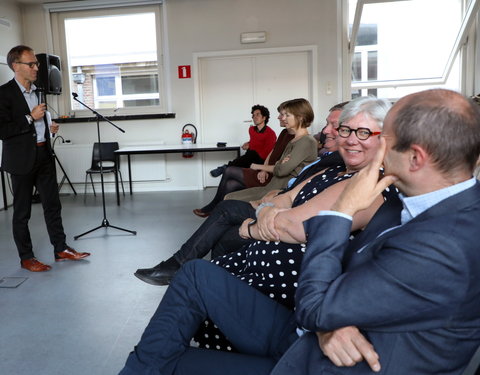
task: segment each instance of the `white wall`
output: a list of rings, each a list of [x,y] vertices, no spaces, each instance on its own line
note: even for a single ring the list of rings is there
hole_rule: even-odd
[[[10,27],[0,25],[0,55],[5,56],[11,47],[21,43],[23,38],[22,29],[23,26],[21,10],[20,6],[15,2],[11,0],[3,0],[0,4],[0,16],[2,18],[10,23]]]
[[[319,109],[324,111],[341,97],[336,89],[340,69],[337,36],[337,12],[338,0],[305,0],[299,1],[281,0],[165,0],[164,8],[167,15],[167,28],[171,71],[169,77],[172,87],[172,101],[173,111],[177,113],[176,124],[183,124],[195,118],[193,79],[177,79],[177,65],[192,65],[192,53],[199,52],[307,45],[318,45]],[[47,39],[40,29],[45,26],[43,8],[39,6],[29,6],[24,8],[25,24],[30,26],[25,27],[25,42],[34,47],[36,51],[50,52]],[[240,33],[259,30],[267,32],[267,43],[244,45],[240,44]],[[325,95],[327,82],[332,82],[333,91],[331,95]],[[163,124],[172,120],[162,120]],[[177,135],[174,131],[175,140]]]
[[[280,0],[166,0],[164,7],[167,17],[168,46],[170,54],[169,64],[171,68],[168,77],[171,84],[171,97],[172,109],[176,114],[176,119],[132,121],[124,121],[117,123],[127,132],[123,134],[106,124],[102,124],[102,140],[117,141],[122,145],[127,143],[157,140],[167,143],[178,143],[183,124],[196,121],[194,89],[194,79],[177,79],[177,65],[193,65],[193,52],[204,52],[307,45],[318,45],[318,73],[318,92],[313,96],[319,98],[318,103],[312,103],[317,116],[311,131],[318,131],[323,125],[326,110],[342,98],[337,91],[340,68],[337,15],[339,0],[304,0],[300,1]],[[170,180],[159,185],[158,189],[202,188],[201,165],[196,155],[195,160],[186,160],[177,155],[167,155],[166,170]],[[46,34],[46,17],[42,6],[23,7],[25,43],[31,46],[38,52],[52,53]],[[96,126],[91,123],[62,124],[61,135],[77,144],[92,143],[96,137]],[[267,31],[267,43],[244,45],[240,44],[240,33],[251,31]],[[219,163],[232,158],[234,154],[219,155]],[[332,88],[332,94],[326,95],[326,87],[329,83]]]
[[[127,131],[123,134],[106,124],[102,124],[102,140],[117,141],[121,144],[160,141],[167,143],[178,143],[182,124],[196,121],[194,85],[195,76],[190,79],[177,79],[177,65],[193,65],[193,53],[258,48],[283,47],[302,45],[318,45],[317,88],[317,103],[312,103],[317,117],[311,130],[318,131],[323,123],[326,111],[332,105],[341,100],[341,59],[340,8],[342,0],[165,0],[164,9],[166,13],[170,71],[167,76],[170,81],[172,110],[176,113],[176,119],[129,121],[122,121],[117,124]],[[10,47],[21,42],[31,46],[38,52],[52,53],[47,30],[48,16],[41,5],[22,6],[21,10],[11,2],[3,0],[0,4],[0,15],[12,21],[12,28],[7,30],[0,25],[0,55],[5,55]],[[178,155],[168,155],[166,166],[169,181],[161,184],[160,189],[178,189],[202,186],[201,168],[202,164],[198,157],[192,160],[183,159]],[[96,140],[96,128],[94,123],[63,124],[60,134],[78,144],[90,144]],[[240,45],[240,33],[250,31],[267,31],[267,43]],[[328,84],[332,90],[330,95],[325,94]],[[221,157],[229,160],[234,154],[228,154]],[[474,78],[478,92],[478,75]]]
[[[318,131],[323,125],[326,110],[335,103],[341,100],[341,95],[336,89],[342,85],[338,82],[341,69],[337,17],[340,0],[303,0],[299,1],[281,0],[166,0],[164,7],[167,17],[168,46],[170,54],[169,62],[171,69],[168,76],[171,84],[171,97],[172,109],[176,114],[176,119],[131,121],[124,121],[117,123],[127,132],[123,134],[106,124],[102,124],[102,140],[117,141],[122,145],[126,143],[159,140],[169,143],[178,143],[183,124],[196,121],[194,89],[194,79],[177,79],[177,65],[193,65],[193,53],[200,52],[309,45],[318,45],[318,66],[313,68],[318,70],[318,92],[313,96],[318,98],[318,103],[312,103],[317,117],[311,131]],[[24,37],[22,42],[33,47],[38,52],[52,53],[47,36],[47,17],[42,6],[29,5],[22,8],[24,23]],[[168,155],[167,160],[167,173],[171,181],[162,184],[161,189],[188,188],[194,186],[202,187],[201,162],[184,160],[178,155]],[[89,144],[96,140],[96,126],[92,123],[62,124],[60,134],[78,144]],[[240,33],[251,31],[267,31],[267,43],[244,45],[240,44]],[[327,85],[331,86],[333,92],[329,95],[325,94]],[[16,42],[12,41],[5,43],[4,51]],[[234,154],[227,154],[218,158],[230,159]]]

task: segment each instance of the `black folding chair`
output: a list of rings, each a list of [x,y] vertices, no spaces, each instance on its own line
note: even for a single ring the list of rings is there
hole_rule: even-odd
[[[103,174],[110,173],[118,173],[121,183],[123,194],[124,196],[125,194],[122,175],[120,170],[119,159],[117,165],[117,159],[114,152],[119,148],[118,142],[103,142],[101,143],[95,142],[93,146],[91,167],[86,171],[84,191],[84,197],[86,197],[87,176],[89,176],[94,194],[96,197],[96,193],[93,181],[92,175],[103,173]]]

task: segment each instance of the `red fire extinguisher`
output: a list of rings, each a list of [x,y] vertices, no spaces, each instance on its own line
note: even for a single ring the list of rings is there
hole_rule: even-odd
[[[182,144],[187,146],[196,143],[197,135],[197,131],[196,127],[192,124],[185,124],[182,129],[182,133],[181,140]],[[186,158],[192,158],[194,154],[192,153],[194,152],[183,152],[183,157]],[[193,128],[194,130],[195,131],[190,131],[187,129],[189,126]]]

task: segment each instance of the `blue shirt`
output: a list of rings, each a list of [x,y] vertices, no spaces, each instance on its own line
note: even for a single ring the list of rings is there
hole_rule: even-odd
[[[428,193],[416,196],[406,197],[402,194],[398,195],[404,207],[401,213],[401,223],[402,225],[406,223],[443,200],[474,186],[476,182],[476,178],[472,177],[472,178],[463,182],[453,185]]]
[[[15,79],[15,80],[19,87],[27,103],[31,112],[33,108],[39,104],[39,99],[35,91],[36,87],[33,83],[31,86],[30,91],[27,91],[25,87]],[[37,142],[46,142],[45,135],[45,123],[43,118],[38,120],[34,120],[34,125],[36,129],[37,138]]]
[[[302,170],[298,173],[297,177],[294,177],[289,180],[287,184],[287,188],[290,188],[300,174],[320,161],[324,157],[332,153],[333,152],[325,152],[315,161],[309,164],[302,168]]]
[[[404,207],[401,213],[401,224],[403,225],[431,207],[444,200],[469,188],[473,187],[477,181],[475,177],[472,178],[457,184],[453,185],[428,193],[410,197],[406,197],[401,194],[399,196]],[[352,220],[351,216],[340,212],[323,210],[318,213],[318,216],[334,215],[343,217],[347,219]]]

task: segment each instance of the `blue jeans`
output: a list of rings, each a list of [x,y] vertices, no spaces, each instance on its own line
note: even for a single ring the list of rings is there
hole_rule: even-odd
[[[130,353],[125,366],[119,375],[216,374],[269,374],[276,362],[297,337],[294,313],[232,275],[222,268],[204,260],[195,260],[185,264],[176,274],[134,351]],[[238,350],[240,354],[201,349],[189,348],[190,341],[200,325],[207,317],[214,322]]]

